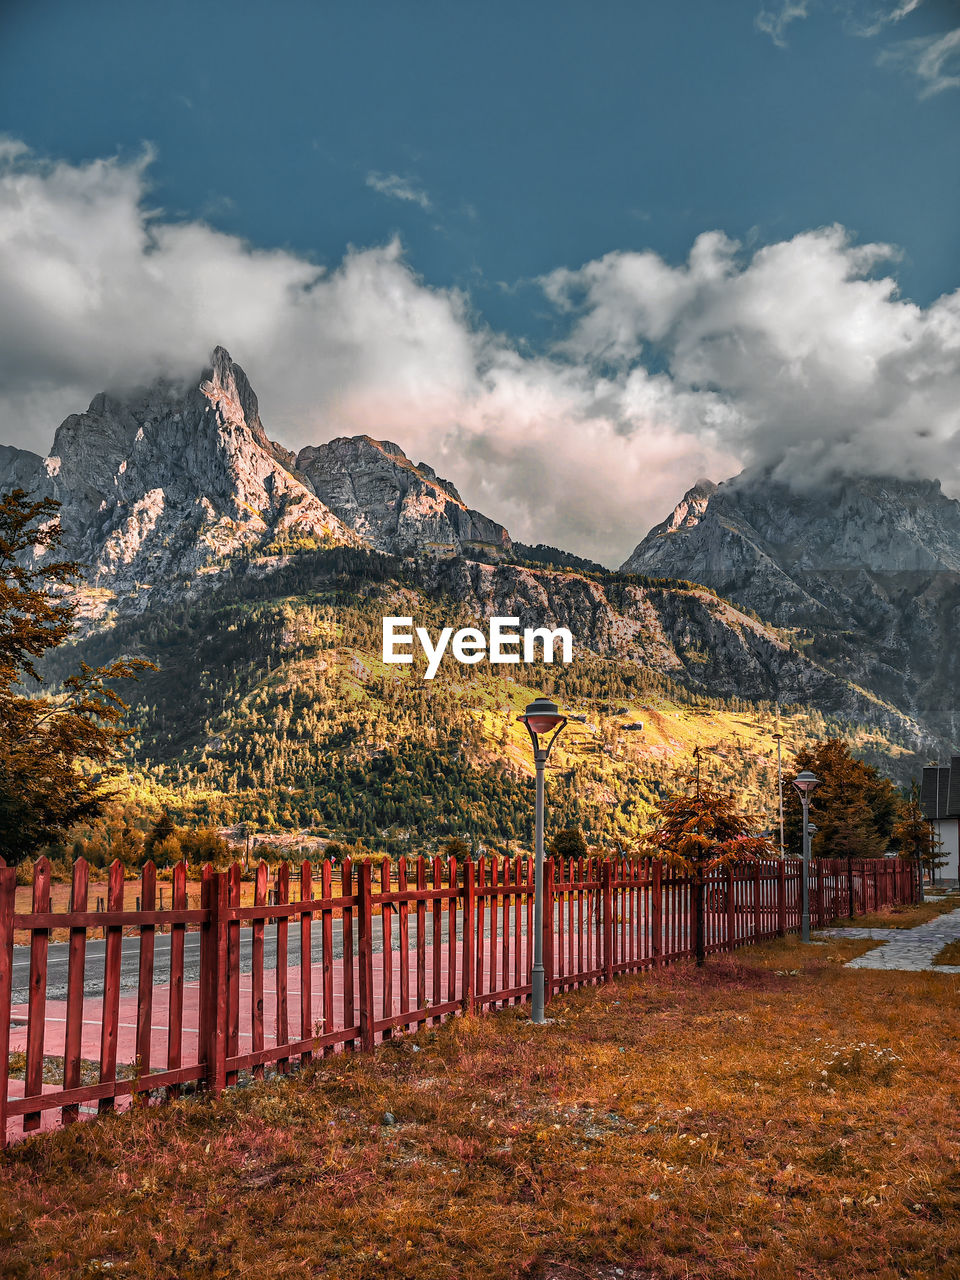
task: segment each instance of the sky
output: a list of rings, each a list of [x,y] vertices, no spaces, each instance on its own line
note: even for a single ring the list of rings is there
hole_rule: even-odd
[[[553,543],[614,566],[702,474],[718,480],[756,464],[803,484],[836,470],[939,477],[948,493],[960,493],[960,4],[942,0],[568,0],[297,3],[0,1],[0,441],[48,453],[58,423],[102,390],[138,386],[160,373],[195,377],[214,344],[226,345],[257,389],[267,432],[293,449],[357,431],[391,440],[456,483],[467,502],[506,524],[515,538]]]

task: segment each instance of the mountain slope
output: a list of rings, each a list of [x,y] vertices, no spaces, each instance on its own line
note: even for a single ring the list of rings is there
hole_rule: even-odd
[[[926,723],[933,734],[953,743],[960,737],[960,718],[951,693],[960,677],[960,662],[954,640],[960,620],[960,503],[944,496],[937,481],[909,481],[892,478],[840,478],[815,490],[793,490],[764,472],[748,472],[717,487],[700,486],[686,494],[671,516],[643,539],[622,567],[627,572],[680,576],[702,583],[794,634],[809,654],[838,675],[867,688],[909,716]]]
[[[47,665],[51,678],[67,672],[80,656],[93,663],[132,649],[160,666],[123,692],[131,704],[131,767],[137,793],[178,813],[217,823],[251,822],[255,829],[314,827],[400,852],[419,851],[444,834],[463,833],[499,849],[530,836],[530,745],[516,716],[537,693],[546,691],[589,722],[568,727],[551,759],[548,781],[551,824],[581,823],[593,838],[631,840],[647,820],[655,800],[696,745],[714,749],[703,767],[718,784],[736,788],[746,804],[772,819],[777,793],[774,705],[758,692],[771,687],[770,661],[780,662],[779,683],[802,692],[804,680],[820,678],[814,705],[784,709],[788,752],[831,732],[848,734],[862,753],[899,775],[909,768],[909,725],[815,668],[764,628],[703,589],[607,582],[517,566],[403,559],[342,549],[300,553],[267,577],[239,564],[202,595],[88,635],[77,651],[61,650]],[[473,623],[488,609],[542,621],[542,597],[583,637],[571,666],[466,667],[444,660],[434,681],[425,680],[422,654],[408,668],[383,664],[380,618],[402,608],[430,630]],[[708,661],[685,640],[713,626],[717,652]],[[871,715],[877,727],[853,730],[846,721]],[[832,697],[840,714],[825,712]]]

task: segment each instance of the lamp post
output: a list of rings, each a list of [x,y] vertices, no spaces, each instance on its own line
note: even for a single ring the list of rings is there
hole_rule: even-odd
[[[777,742],[778,787],[780,854],[781,860],[785,859],[784,818],[783,789],[782,756],[782,745],[783,735],[778,718],[776,730],[772,736]]]
[[[545,766],[553,745],[567,721],[567,717],[560,713],[556,704],[544,697],[540,697],[526,707],[525,712],[518,719],[525,724],[533,745],[536,776],[536,817],[534,907],[534,947],[532,971],[531,1020],[535,1025],[545,1023],[545,978],[543,962],[543,900],[544,780]],[[541,738],[549,734],[546,744],[541,745]]]
[[[801,879],[802,897],[801,926],[803,943],[810,943],[809,880],[810,844],[809,801],[810,794],[819,783],[819,779],[809,770],[804,770],[793,780],[793,784],[799,795],[803,812],[802,843],[802,875]]]

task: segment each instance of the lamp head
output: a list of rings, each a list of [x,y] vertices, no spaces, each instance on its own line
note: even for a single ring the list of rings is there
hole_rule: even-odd
[[[523,715],[517,718],[524,723],[532,734],[537,735],[548,733],[552,730],[566,721],[566,717],[560,713],[557,704],[546,698],[541,696],[527,706]]]
[[[793,785],[802,798],[808,797],[815,787],[819,785],[820,780],[809,770],[803,770],[793,781]]]

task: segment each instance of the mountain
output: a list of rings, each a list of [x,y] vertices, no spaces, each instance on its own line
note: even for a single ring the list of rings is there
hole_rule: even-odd
[[[84,413],[69,415],[56,432],[50,456],[41,460],[23,451],[5,450],[0,459],[0,489],[19,486],[59,500],[65,555],[86,565],[88,586],[81,596],[87,619],[143,610],[151,600],[168,600],[196,585],[196,579],[221,572],[236,556],[274,557],[297,546],[359,545],[361,540],[330,511],[292,469],[294,456],[268,440],[260,419],[257,399],[242,369],[219,346],[196,384],[184,388],[164,381],[122,398],[101,392]]]
[[[66,554],[87,566],[79,596],[86,620],[75,644],[48,656],[44,674],[54,683],[83,660],[96,664],[133,652],[158,664],[122,695],[130,702],[132,780],[148,811],[158,803],[207,821],[316,826],[384,841],[396,852],[418,832],[429,837],[461,830],[504,847],[527,830],[529,753],[516,713],[538,692],[552,693],[589,719],[556,756],[550,796],[557,816],[618,838],[633,836],[693,745],[715,743],[723,780],[769,814],[774,794],[773,701],[783,704],[795,747],[827,732],[847,734],[869,758],[904,779],[940,743],[913,706],[886,697],[876,670],[844,669],[779,610],[785,592],[821,611],[827,607],[790,576],[743,511],[717,501],[735,487],[700,483],[617,574],[551,547],[514,544],[503,526],[468,506],[453,485],[388,441],[358,435],[291,452],[268,437],[255,394],[241,368],[219,347],[206,370],[188,384],[158,383],[140,393],[102,394],[59,426],[49,458],[7,448],[0,451],[0,493],[17,485],[60,500]],[[464,667],[446,658],[435,680],[425,681],[422,657],[405,667],[383,665],[380,621],[387,614],[411,615],[429,629],[477,625],[494,615],[519,618],[521,627],[569,627],[576,657],[571,666]],[[725,556],[758,594],[735,604],[706,585],[719,539]],[[786,495],[769,496],[764,520],[785,519]],[[813,537],[798,506],[786,538]],[[944,561],[950,541],[925,541]],[[864,510],[864,538],[881,514]]]
[[[939,482],[888,477],[836,477],[813,488],[793,488],[758,469],[718,485],[699,481],[664,522],[650,531],[622,566],[623,572],[681,577],[707,585],[742,607],[787,630],[815,661],[927,725],[932,734],[954,744],[960,737],[960,713],[953,695],[960,673],[960,659],[955,642],[960,616],[960,503],[943,495]]]
[[[451,482],[439,478],[428,464],[411,462],[397,445],[365,436],[337,438],[326,444],[306,447],[297,455],[296,467],[309,481],[315,493],[338,517],[374,549],[394,554],[428,553],[458,555],[481,551],[502,555],[510,550],[511,541],[505,528],[466,505]]]

